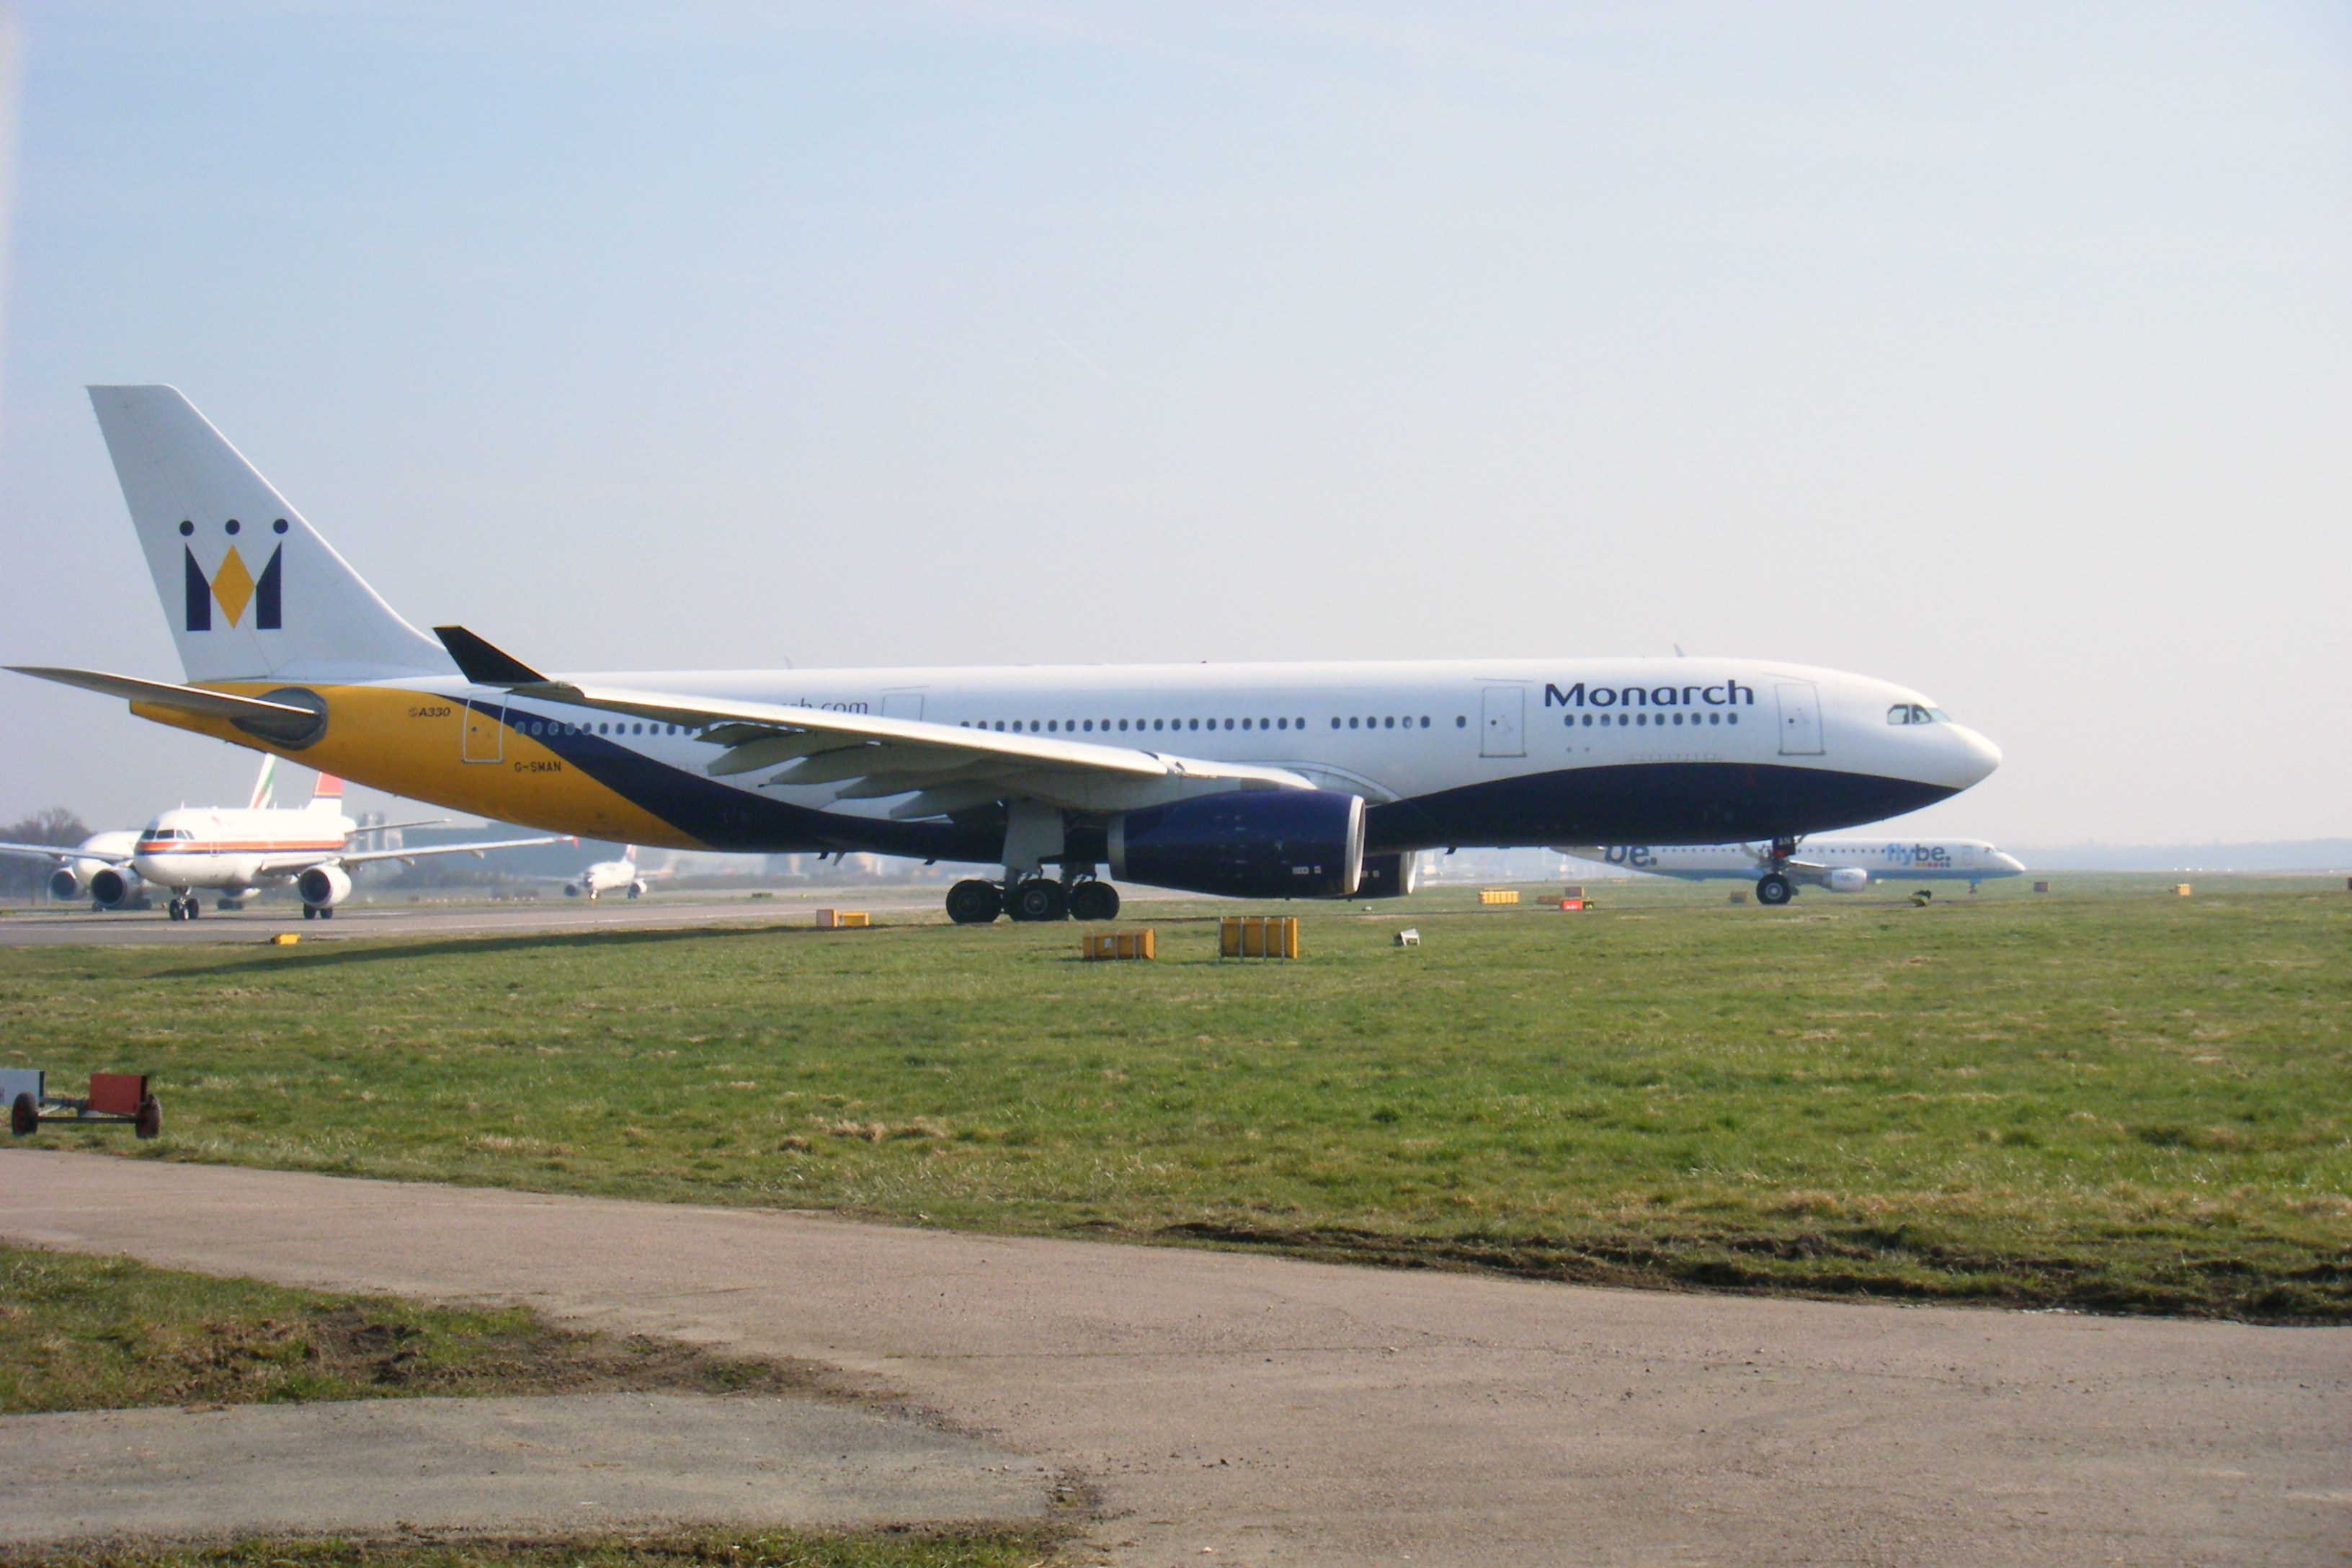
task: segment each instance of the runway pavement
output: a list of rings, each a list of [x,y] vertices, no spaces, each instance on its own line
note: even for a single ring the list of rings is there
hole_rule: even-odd
[[[228,913],[206,908],[194,922],[171,921],[162,910],[99,914],[83,906],[8,912],[0,921],[0,946],[134,943],[198,944],[259,941],[277,931],[291,931],[306,941],[370,937],[485,935],[680,927],[699,924],[811,924],[819,907],[866,910],[880,918],[942,920],[943,888],[902,887],[778,891],[772,898],[683,896],[588,900],[562,899],[484,902],[345,904],[331,921],[304,921],[299,904],[269,904]],[[1182,898],[1149,889],[1121,889],[1128,905]]]
[[[0,1153],[0,1236],[294,1283],[441,1298],[523,1300],[565,1320],[806,1359],[903,1394],[908,1405],[1100,1489],[1097,1540],[1129,1563],[2342,1563],[2352,1550],[2352,1331],[1601,1290],[1465,1275],[1359,1269],[1233,1254],[930,1232],[799,1214],[706,1209],[15,1150]]]
[[[46,1546],[95,1536],[215,1539],[285,1529],[382,1537],[410,1531],[511,1534],[711,1524],[868,1527],[983,1520],[1034,1521],[1053,1514],[1055,1479],[1042,1466],[980,1441],[856,1406],[811,1398],[725,1398],[645,1393],[488,1399],[438,1398],[0,1415],[1,1547]]]

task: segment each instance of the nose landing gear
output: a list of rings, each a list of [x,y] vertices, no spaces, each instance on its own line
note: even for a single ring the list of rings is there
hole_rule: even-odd
[[[1786,864],[1796,854],[1797,841],[1791,837],[1775,839],[1770,848],[1769,868],[1756,884],[1756,897],[1759,905],[1778,906],[1787,904],[1795,894],[1794,884],[1785,872]]]

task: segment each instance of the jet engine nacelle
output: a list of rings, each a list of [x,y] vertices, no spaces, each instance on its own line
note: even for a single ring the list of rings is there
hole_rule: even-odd
[[[1832,869],[1825,879],[1829,890],[1835,892],[1853,892],[1863,890],[1869,883],[1869,873],[1865,868],[1854,867],[1843,867]]]
[[[96,904],[110,910],[128,908],[139,901],[143,895],[143,879],[131,868],[109,866],[97,871],[90,877],[88,888],[89,895]]]
[[[313,908],[331,908],[347,899],[352,889],[352,882],[347,872],[336,866],[314,866],[301,872],[296,879],[296,888],[304,903]]]
[[[1363,874],[1364,807],[1361,797],[1336,791],[1273,789],[1235,791],[1186,799],[1114,816],[1108,825],[1108,857],[1114,879],[1223,896],[1345,898],[1358,891]]]
[[[1417,850],[1365,857],[1359,885],[1353,896],[1357,898],[1391,898],[1410,895],[1418,889],[1421,857]]]
[[[83,879],[71,865],[62,865],[51,874],[47,884],[49,898],[61,901],[77,901],[86,896],[87,889]]]

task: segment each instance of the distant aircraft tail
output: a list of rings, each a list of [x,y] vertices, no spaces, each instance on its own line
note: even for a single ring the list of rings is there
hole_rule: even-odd
[[[625,862],[633,866],[636,863],[637,856],[637,847],[631,844],[625,846],[622,859]]]
[[[241,679],[325,681],[451,673],[455,667],[442,647],[401,619],[175,388],[158,386],[91,386],[89,395],[190,682]]]
[[[344,784],[341,778],[322,772],[318,774],[308,809],[314,811],[340,812],[342,806]]]
[[[271,805],[274,789],[274,772],[278,758],[274,754],[265,752],[252,790],[247,809],[266,809]]]

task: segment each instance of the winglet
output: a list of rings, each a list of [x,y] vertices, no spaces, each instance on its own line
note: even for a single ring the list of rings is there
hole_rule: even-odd
[[[509,687],[549,684],[547,678],[461,626],[436,626],[434,632],[467,679],[478,685]]]

